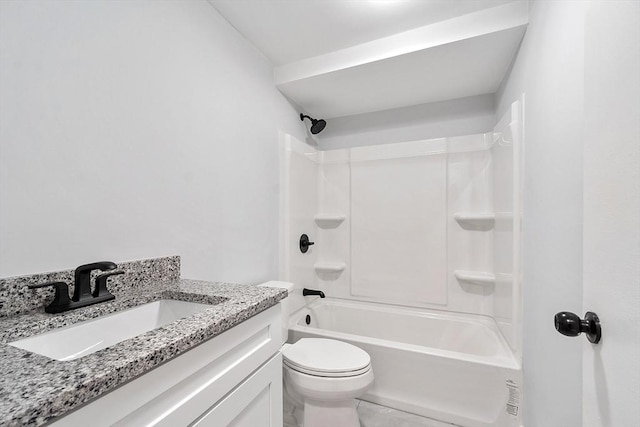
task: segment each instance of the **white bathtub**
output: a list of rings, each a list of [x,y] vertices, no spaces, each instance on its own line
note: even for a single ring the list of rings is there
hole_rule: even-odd
[[[465,427],[509,427],[521,425],[520,407],[522,371],[494,321],[487,317],[461,314],[445,314],[437,312],[371,303],[331,299],[318,299],[292,315],[289,327],[289,341],[294,342],[303,337],[327,337],[352,343],[370,353],[375,379],[373,387],[362,399]],[[310,325],[306,324],[306,315],[310,315]]]

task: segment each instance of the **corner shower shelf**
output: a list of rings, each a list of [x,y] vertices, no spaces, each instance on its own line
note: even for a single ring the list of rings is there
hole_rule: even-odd
[[[314,268],[316,272],[332,273],[341,272],[346,268],[346,264],[341,262],[323,262],[321,263],[315,263]]]
[[[459,281],[464,282],[471,283],[479,285],[491,285],[495,284],[496,280],[495,275],[487,272],[472,271],[454,270],[454,275]]]
[[[315,222],[322,228],[336,228],[346,219],[346,215],[342,214],[316,214],[314,217]]]
[[[480,212],[476,213],[470,212],[461,212],[453,214],[453,217],[460,225],[462,228],[469,229],[478,229],[487,230],[493,228],[495,221],[495,214],[492,212]]]

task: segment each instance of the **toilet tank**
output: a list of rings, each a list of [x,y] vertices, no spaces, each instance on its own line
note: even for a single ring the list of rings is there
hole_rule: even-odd
[[[287,341],[288,335],[288,325],[291,314],[304,307],[306,303],[305,299],[302,295],[302,286],[300,286],[290,282],[276,281],[270,281],[257,285],[261,287],[272,287],[284,289],[288,290],[288,297],[280,301],[282,310],[281,314],[282,314],[283,343]]]

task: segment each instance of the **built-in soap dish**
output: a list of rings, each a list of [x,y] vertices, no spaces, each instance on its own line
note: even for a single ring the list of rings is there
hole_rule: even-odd
[[[486,231],[491,229],[494,227],[496,215],[492,212],[461,212],[453,215],[453,217],[463,229],[471,230]]]
[[[455,270],[454,275],[458,281],[462,282],[469,283],[486,286],[495,284],[496,278],[494,274],[486,272]]]
[[[336,228],[346,219],[346,215],[342,214],[330,214],[324,213],[326,214],[317,214],[314,216],[314,220],[319,227],[327,229]]]
[[[342,262],[322,262],[318,263],[315,263],[314,266],[315,271],[319,273],[337,273],[342,272],[346,268],[346,264]]]

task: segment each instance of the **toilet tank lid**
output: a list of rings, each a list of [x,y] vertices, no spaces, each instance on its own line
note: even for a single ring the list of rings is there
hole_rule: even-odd
[[[257,285],[260,287],[269,287],[280,288],[285,289],[290,292],[291,291],[295,288],[295,284],[291,283],[292,282],[276,281],[270,281]]]

